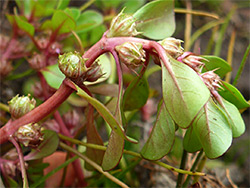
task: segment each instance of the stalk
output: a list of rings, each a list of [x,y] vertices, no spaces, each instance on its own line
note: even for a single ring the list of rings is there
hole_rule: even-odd
[[[181,160],[180,169],[185,169],[186,165],[187,159],[188,154],[186,150],[183,150],[182,159]],[[178,176],[176,187],[176,188],[181,187],[183,180],[183,174],[180,173]]]

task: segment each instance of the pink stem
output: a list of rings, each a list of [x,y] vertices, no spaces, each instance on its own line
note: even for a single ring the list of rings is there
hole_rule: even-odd
[[[42,104],[23,116],[17,120],[8,122],[5,126],[0,129],[0,144],[2,144],[8,140],[10,136],[14,134],[17,130],[20,127],[27,124],[31,123],[35,123],[41,120],[47,116],[52,112],[62,103],[63,103],[74,90],[72,86],[68,85],[70,84],[68,79],[65,79],[58,90],[47,100]]]
[[[25,185],[22,187],[29,187],[28,184],[27,176],[26,172],[24,159],[22,151],[20,146],[17,142],[13,137],[10,137],[9,141],[10,140],[12,142],[16,149],[19,157],[20,164],[22,177],[23,181],[23,185]]]

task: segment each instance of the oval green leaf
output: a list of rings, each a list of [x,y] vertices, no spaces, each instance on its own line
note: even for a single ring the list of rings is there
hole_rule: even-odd
[[[149,88],[148,83],[145,77],[144,76],[140,76],[133,79],[133,80],[130,84],[125,91],[123,98],[123,105],[124,111],[130,111],[141,108],[142,107],[145,105],[149,96]]]
[[[171,149],[173,145],[175,136],[175,124],[168,112],[164,103],[162,103],[159,109],[156,121],[149,137],[146,143],[143,147],[141,151],[141,155],[145,158],[149,160],[157,160],[165,156]]]
[[[193,153],[198,151],[202,149],[202,146],[194,130],[193,126],[190,126],[187,130],[184,137],[183,142],[183,146],[185,150],[191,153]]]
[[[32,149],[32,150],[29,154],[24,157],[25,161],[33,160],[38,159],[40,159],[50,155],[55,152],[58,147],[59,142],[59,138],[56,132],[55,132],[51,130],[45,130],[41,132],[44,133],[44,139],[43,141],[36,150],[34,149]]]
[[[232,141],[232,131],[226,116],[225,115],[220,109],[213,101],[211,97],[205,106],[204,106],[195,119],[192,125],[196,134],[197,135],[205,153],[208,158],[216,158],[224,154],[228,149],[231,145]]]
[[[206,72],[208,71],[218,69],[214,72],[217,74],[222,78],[229,72],[233,70],[232,69],[230,65],[223,59],[219,57],[210,55],[203,55],[202,57],[208,60],[209,61],[204,61],[203,59],[203,63],[205,63],[205,65],[203,69],[202,68],[202,72]]]
[[[41,72],[45,78],[48,84],[53,88],[58,89],[65,78],[65,76],[60,70],[58,66],[58,64],[53,64],[55,65],[48,66],[45,68],[41,70]]]
[[[161,61],[162,67],[162,87],[163,99],[165,103],[166,107],[176,124],[183,128],[187,128],[191,123],[204,104],[208,101],[210,94],[209,90],[207,88],[195,71],[186,65],[170,57],[166,57],[165,60],[166,62]]]
[[[221,96],[228,101],[235,105],[238,109],[242,109],[250,107],[250,104],[245,100],[243,96],[239,91],[239,90],[232,85],[226,82],[222,81],[222,89],[219,89],[218,91]]]
[[[147,4],[134,13],[134,17],[136,18],[137,22],[137,31],[142,32],[142,36],[143,35],[149,38],[157,40],[163,39],[167,37],[169,37],[174,33],[175,29],[174,7],[174,1],[172,0],[156,0],[158,1],[153,1]]]
[[[104,171],[108,171],[111,170],[117,166],[122,156],[124,147],[124,139],[114,131],[112,131],[109,140],[108,145],[103,158],[102,167]]]
[[[98,12],[93,10],[90,10],[83,12],[78,19],[76,23],[77,26],[75,30],[77,33],[78,34],[83,33],[81,32],[86,32],[102,24],[103,22],[103,18],[102,14],[98,13]]]
[[[58,10],[54,12],[53,16],[51,21],[52,21],[53,30],[58,32],[58,34],[61,34],[70,32],[70,31],[75,29],[76,25],[76,24],[73,18],[68,14],[61,10]]]
[[[245,131],[245,124],[238,109],[233,104],[229,102],[222,98],[224,106],[220,106],[222,110],[227,117],[228,120],[230,124],[232,129],[233,137],[236,137],[234,138],[241,136]]]

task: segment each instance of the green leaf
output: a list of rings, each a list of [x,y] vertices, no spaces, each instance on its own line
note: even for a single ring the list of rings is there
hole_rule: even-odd
[[[9,176],[5,177],[7,178],[8,185],[13,188],[17,188],[21,186],[14,180],[14,179]]]
[[[106,96],[117,97],[118,95],[119,88],[118,84],[100,84],[102,85],[98,84],[100,85],[90,86],[87,88],[89,89],[91,93],[93,93]]]
[[[49,166],[49,163],[37,163],[39,164],[34,164],[30,166],[29,164],[29,168],[27,170],[28,173],[38,173],[42,171]]]
[[[66,13],[74,19],[75,21],[78,20],[79,16],[80,18],[81,11],[79,9],[75,8],[67,8],[63,11]]]
[[[75,29],[76,25],[76,24],[73,18],[69,15],[63,11],[59,10],[58,10],[54,12],[53,16],[51,22],[52,20],[53,31],[58,30],[58,34],[61,34],[70,32],[70,31]]]
[[[70,0],[59,0],[57,6],[56,10],[57,9],[61,9],[62,10],[66,8],[70,2]]]
[[[232,85],[226,82],[222,81],[222,89],[219,89],[218,92],[223,98],[235,105],[238,109],[242,109],[250,107],[250,104],[246,101],[242,95],[238,90],[237,88],[236,88]]]
[[[77,89],[77,94],[82,97],[90,103],[99,113],[103,118],[109,125],[112,129],[113,130],[124,139],[128,141],[133,143],[137,143],[137,141],[125,135],[124,130],[122,126],[123,125],[120,125],[116,119],[106,107],[100,102],[94,98],[91,97],[84,91],[76,85],[75,85]]]
[[[142,36],[143,35],[149,38],[158,40],[163,39],[167,37],[169,37],[174,33],[175,29],[174,7],[174,1],[172,0],[156,0],[158,1],[153,1],[147,4],[141,8],[136,12],[135,12],[134,16],[137,20],[137,31],[142,32]]]
[[[33,36],[35,32],[35,29],[33,25],[29,23],[25,17],[21,16],[6,14],[8,21],[12,24],[14,24],[14,22],[17,24],[18,28],[22,30],[28,34],[29,36]]]
[[[169,114],[164,103],[162,103],[158,112],[157,118],[151,133],[146,143],[143,147],[141,151],[141,155],[145,158],[149,160],[157,160],[161,158],[167,154],[171,149],[173,145],[175,136],[175,124]]]
[[[123,99],[124,101],[123,103],[124,111],[129,111],[141,108],[142,107],[145,105],[149,96],[149,88],[148,83],[145,77],[143,76],[136,76],[130,84],[125,91]]]
[[[53,64],[55,65],[48,66],[45,68],[41,70],[41,71],[47,82],[52,88],[58,89],[60,86],[65,77],[65,76],[60,70],[58,66],[58,64]]]
[[[83,12],[78,19],[76,23],[77,26],[75,30],[78,34],[84,32],[86,32],[98,26],[103,23],[103,18],[102,14],[101,14],[96,11],[92,10],[88,10],[88,11]]]
[[[123,0],[107,0],[109,1],[105,0],[96,0],[95,3],[98,7],[104,9],[102,8],[106,9],[111,8],[115,8],[119,6]]]
[[[204,106],[197,116],[192,125],[196,134],[197,135],[205,153],[208,158],[216,158],[224,154],[228,149],[231,145],[232,141],[232,131],[226,116],[225,115],[220,109],[213,101],[211,97],[205,106]]]
[[[125,4],[124,2],[123,7],[125,7],[124,13],[133,13],[137,10],[142,6],[145,4],[145,0],[128,0],[130,1],[125,1]]]
[[[214,72],[217,74],[222,78],[229,72],[233,70],[232,69],[230,65],[223,59],[219,57],[210,55],[203,55],[202,57],[208,60],[209,61],[204,61],[202,62],[206,64],[205,65],[203,69],[202,68],[202,72],[206,72],[208,71],[218,69]]]
[[[90,108],[89,106],[89,111],[88,111],[86,119],[88,119],[87,126],[86,125],[87,135],[87,143],[95,144],[103,146],[103,142],[96,128],[94,121],[94,110],[92,106]],[[87,157],[92,159],[95,162],[100,165],[102,162],[104,154],[104,151],[91,148],[87,147],[86,149],[86,153]],[[95,170],[95,168],[89,164],[85,162],[85,166],[87,170]]]
[[[184,137],[183,142],[183,146],[186,151],[193,153],[198,151],[202,149],[202,146],[194,130],[194,127],[192,126],[190,126],[187,130]]]
[[[122,156],[124,147],[124,139],[113,130],[111,133],[109,140],[107,149],[104,155],[103,161],[102,163],[102,167],[104,171],[106,171],[111,170],[117,166]]]
[[[186,65],[168,56],[166,59],[167,62],[162,62],[162,87],[163,99],[168,110],[170,114],[173,119],[179,126],[183,128],[187,128],[191,123],[197,114],[209,98],[210,94],[209,90],[207,88],[195,71]]]
[[[29,154],[24,157],[25,161],[38,159],[43,158],[50,155],[55,152],[58,147],[59,142],[59,138],[56,132],[55,132],[51,130],[45,130],[41,132],[44,133],[44,139],[37,149],[32,149],[32,150]]]
[[[238,109],[234,105],[222,98],[224,106],[225,107],[223,107],[219,105],[221,108],[221,109],[227,117],[228,120],[230,124],[232,129],[233,137],[236,137],[234,138],[241,136],[245,131],[245,125],[240,113]]]

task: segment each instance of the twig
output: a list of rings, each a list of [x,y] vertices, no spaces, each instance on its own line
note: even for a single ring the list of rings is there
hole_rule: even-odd
[[[231,36],[228,50],[227,59],[228,64],[232,67],[232,63],[234,48],[235,41],[236,35],[236,33],[235,28],[232,32]],[[226,74],[225,81],[229,83],[231,79],[232,72],[230,72]]]
[[[180,169],[185,169],[187,160],[188,152],[187,151],[183,149],[182,159],[181,160]],[[176,188],[181,187],[183,179],[183,174],[180,173],[178,176],[177,183],[176,184]]]
[[[226,169],[226,176],[228,180],[229,181],[233,188],[238,188],[238,187],[232,180],[230,176],[230,170],[228,169]]]
[[[246,63],[247,57],[249,56],[250,50],[250,44],[249,44],[245,52],[239,68],[235,77],[234,82],[233,80],[233,85],[236,86],[239,78],[240,78],[242,72]]]
[[[113,176],[107,172],[104,172],[101,167],[102,166],[100,166],[96,163],[87,157],[71,147],[70,147],[67,145],[61,142],[60,142],[59,146],[66,150],[75,154],[95,168],[95,169],[101,173],[109,179],[118,185],[124,188],[129,188],[128,186]]]
[[[186,14],[185,27],[185,31],[184,38],[185,42],[184,47],[186,50],[190,45],[190,40],[189,40],[191,35],[192,29],[192,15],[190,14]],[[187,0],[186,2],[187,10],[191,10],[192,9],[192,5],[190,1],[191,0]]]

